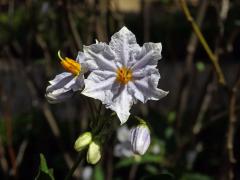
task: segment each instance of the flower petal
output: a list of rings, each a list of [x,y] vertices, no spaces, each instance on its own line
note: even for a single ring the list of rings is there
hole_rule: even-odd
[[[81,92],[82,94],[92,98],[101,100],[104,103],[102,104],[107,104],[112,99],[113,95],[111,91],[112,86],[114,86],[114,83],[116,78],[111,76],[111,74],[106,73],[105,75],[103,70],[102,74],[100,70],[95,70],[97,71],[92,72],[85,81],[85,89]]]
[[[140,50],[140,48],[136,41],[136,38],[134,34],[125,27],[123,27],[123,28],[112,36],[109,45],[116,55],[116,61],[121,62],[123,66],[128,66],[131,54]]]
[[[46,92],[49,92],[63,87],[69,82],[72,80],[73,76],[71,73],[65,72],[63,73],[62,73],[56,76],[55,77],[53,80],[49,81],[50,85],[46,88]]]
[[[142,48],[140,52],[135,56],[136,63],[132,66],[133,71],[134,70],[138,69],[143,68],[147,65],[147,66],[151,66],[156,67],[159,59],[161,59],[161,55],[162,47],[161,43],[145,43]]]
[[[63,80],[63,79],[68,77],[72,75],[73,74],[66,72],[64,72],[58,75],[56,75],[54,79],[49,81],[50,84],[53,85],[57,84],[58,83]]]
[[[74,93],[74,92],[70,90],[70,91],[65,92],[65,93],[56,94],[50,93],[52,92],[46,93],[45,97],[47,98],[48,102],[53,104],[55,103],[59,103],[64,101],[71,97]]]
[[[121,123],[121,124],[125,123],[128,119],[130,115],[129,111],[132,106],[134,102],[134,101],[133,97],[129,94],[128,89],[126,84],[121,90],[121,91],[118,96],[114,98],[112,103],[107,106],[107,108],[109,108],[117,113],[117,117],[118,116]]]
[[[82,74],[78,76],[77,75],[75,82],[76,83],[72,85],[71,88],[74,92],[80,90],[82,90],[84,86],[84,75]]]
[[[84,84],[84,79],[82,74],[76,77],[70,73],[63,73],[58,75],[49,83],[52,84],[48,86],[46,90],[46,94],[45,96],[50,103],[56,103],[61,102],[65,100],[73,95],[74,91],[80,90],[83,88]]]
[[[129,92],[131,92],[134,97],[144,103],[148,100],[158,100],[167,95],[169,93],[167,92],[157,88],[158,82],[160,78],[160,75],[157,69],[150,68],[149,70],[148,68],[148,72],[144,72],[148,75],[143,76],[143,78],[136,79],[131,83],[129,84],[129,88],[130,88]]]
[[[95,44],[88,46],[84,46],[84,52],[87,57],[87,62],[90,68],[93,69],[103,69],[107,70],[116,71],[117,68],[115,63],[114,62],[115,56],[114,52],[110,49],[108,45],[104,43],[97,43],[99,44]]]
[[[85,63],[86,61],[85,62],[86,57],[84,53],[79,51],[77,56],[76,61],[81,64]]]

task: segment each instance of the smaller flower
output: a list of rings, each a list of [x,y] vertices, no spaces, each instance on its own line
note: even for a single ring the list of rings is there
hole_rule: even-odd
[[[84,133],[78,137],[78,138],[75,142],[74,149],[79,152],[82,150],[91,143],[92,139],[92,135],[91,132],[86,132]]]
[[[60,58],[62,67],[67,71],[60,74],[56,76],[53,80],[49,81],[50,85],[47,87],[46,91],[46,95],[45,95],[47,99],[50,103],[56,103],[61,102],[65,100],[73,95],[75,91],[81,90],[84,86],[84,74],[87,70],[87,65],[85,59],[85,55],[81,52],[79,52],[76,61],[67,57],[66,58],[62,58],[59,50],[58,54],[59,58]]]
[[[133,152],[137,154],[141,155],[145,154],[150,144],[150,131],[146,124],[141,124],[131,129],[131,144]]]
[[[87,161],[89,164],[93,164],[93,165],[97,163],[101,158],[101,149],[100,142],[96,140],[94,141],[92,141],[89,146],[89,148],[87,154]]]

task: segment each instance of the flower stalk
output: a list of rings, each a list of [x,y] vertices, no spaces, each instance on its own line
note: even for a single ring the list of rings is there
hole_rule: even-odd
[[[195,33],[203,47],[207,54],[214,67],[216,74],[218,78],[218,81],[221,85],[226,86],[226,83],[224,75],[218,61],[219,61],[218,57],[214,53],[209,46],[205,38],[198,25],[195,21],[190,12],[186,2],[185,0],[179,0],[179,2],[186,18],[190,23]]]

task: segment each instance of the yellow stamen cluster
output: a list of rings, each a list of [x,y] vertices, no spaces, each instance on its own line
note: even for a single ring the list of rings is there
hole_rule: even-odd
[[[126,84],[130,81],[132,80],[132,70],[128,68],[124,67],[120,68],[117,70],[117,76],[116,78],[118,82],[125,85]]]
[[[81,70],[81,65],[77,62],[74,60],[67,57],[64,59],[61,57],[60,52],[59,50],[58,55],[59,59],[60,57],[61,63],[61,64],[65,70],[71,73],[76,76],[80,74]]]

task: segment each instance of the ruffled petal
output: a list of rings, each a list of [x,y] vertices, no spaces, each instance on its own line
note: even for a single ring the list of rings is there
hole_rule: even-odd
[[[46,92],[50,92],[52,91],[63,87],[69,82],[73,79],[73,75],[71,73],[65,72],[63,73],[62,73],[56,76],[55,77],[53,80],[49,81],[50,85],[46,88]]]
[[[46,99],[47,97],[48,102],[53,104],[62,102],[66,100],[71,97],[74,93],[74,92],[70,90],[71,91],[67,91],[64,93],[59,93],[55,94],[57,93],[52,93],[50,92],[45,94]]]
[[[84,75],[82,74],[78,76],[77,76],[75,80],[75,82],[71,87],[71,88],[75,93],[75,91],[82,90],[84,86]]]
[[[113,87],[115,83],[115,80],[116,78],[110,74],[99,71],[101,70],[97,70],[93,72],[92,72],[85,81],[85,88],[81,93],[86,96],[91,97],[95,99],[101,100],[103,104],[109,104],[113,96],[113,94],[111,91],[111,89],[115,89]]]
[[[58,75],[56,75],[54,79],[49,81],[50,84],[53,85],[57,84],[58,83],[68,77],[72,75],[73,74],[66,72],[64,72]]]
[[[86,61],[86,57],[84,53],[79,51],[77,56],[76,61],[81,64],[84,64]]]
[[[122,65],[127,66],[130,62],[131,58],[131,54],[134,53],[138,52],[140,49],[139,45],[137,44],[135,35],[125,27],[123,27],[123,28],[112,36],[109,45],[116,55],[116,61],[121,62]]]
[[[116,112],[119,119],[122,125],[123,124],[128,120],[128,119],[130,115],[130,109],[132,106],[134,102],[132,95],[129,94],[127,86],[122,86],[121,92],[120,92],[118,96],[114,98],[112,102],[107,107]]]
[[[50,103],[56,103],[61,102],[65,100],[73,95],[74,91],[80,90],[83,88],[84,84],[84,79],[82,74],[76,77],[70,73],[63,73],[58,75],[53,79],[55,80],[50,81],[51,85],[50,85],[46,88],[46,92],[45,96]]]
[[[167,92],[157,88],[158,82],[160,78],[160,75],[157,69],[148,69],[148,73],[147,71],[146,74],[143,78],[136,79],[131,83],[129,85],[130,90],[129,91],[134,97],[144,103],[148,100],[158,100],[167,95],[169,93]]]
[[[162,47],[161,43],[145,43],[139,52],[135,57],[135,63],[132,67],[133,70],[135,70],[143,68],[147,66],[151,66],[156,67],[159,59],[161,59],[161,55]]]
[[[87,57],[87,62],[88,66],[92,69],[100,69],[107,70],[116,71],[117,69],[116,65],[114,61],[115,60],[115,56],[114,52],[110,49],[108,45],[104,43],[97,43],[99,44],[95,44],[88,46],[84,46],[84,52]]]

